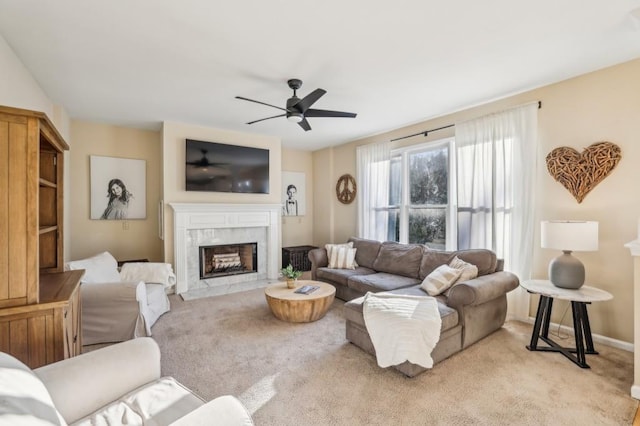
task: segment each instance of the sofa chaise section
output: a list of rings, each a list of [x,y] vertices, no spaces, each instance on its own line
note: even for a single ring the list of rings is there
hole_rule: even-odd
[[[363,314],[363,296],[368,292],[383,292],[419,296],[428,295],[421,287],[423,280],[441,265],[448,264],[456,257],[477,267],[478,277],[456,283],[444,293],[436,296],[442,323],[440,340],[433,351],[432,358],[436,363],[460,351],[497,330],[503,325],[506,318],[507,304],[506,294],[518,286],[519,280],[514,274],[503,270],[503,263],[492,251],[483,249],[452,251],[438,251],[419,244],[403,244],[392,242],[381,242],[353,237],[349,239],[356,251],[355,259],[358,265],[355,269],[329,269],[325,248],[314,249],[308,253],[312,266],[312,279],[328,282],[336,287],[336,296],[346,301],[344,308],[347,339],[367,352],[375,355],[375,351],[365,325]],[[425,368],[406,362],[394,367],[408,376],[414,376],[425,370]]]

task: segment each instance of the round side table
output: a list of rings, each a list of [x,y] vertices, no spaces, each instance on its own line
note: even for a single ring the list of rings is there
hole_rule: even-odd
[[[590,286],[583,286],[576,290],[566,289],[557,287],[547,280],[529,280],[521,282],[521,286],[530,293],[540,295],[538,307],[530,344],[526,349],[533,351],[559,352],[582,368],[590,368],[586,361],[586,354],[599,354],[594,348],[586,305],[593,302],[606,301],[614,298],[611,294],[603,290]],[[572,309],[575,341],[575,348],[563,347],[548,337],[551,312],[554,299],[570,301]],[[538,347],[538,339],[542,340],[550,346],[547,347]]]

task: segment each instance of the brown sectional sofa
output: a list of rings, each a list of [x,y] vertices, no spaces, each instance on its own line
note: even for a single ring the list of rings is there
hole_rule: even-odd
[[[458,282],[446,292],[436,297],[442,321],[440,340],[431,354],[434,364],[456,353],[501,328],[505,321],[507,306],[506,294],[518,286],[519,281],[516,275],[503,270],[503,263],[492,251],[483,249],[465,250],[449,252],[433,250],[423,245],[376,241],[352,237],[348,240],[357,248],[355,259],[358,265],[357,269],[328,269],[327,253],[323,247],[309,251],[312,279],[329,283],[336,287],[336,297],[346,301],[344,312],[346,320],[346,336],[348,340],[369,353],[376,354],[365,325],[362,310],[363,296],[368,292],[388,292],[411,295],[428,295],[419,287],[425,277],[440,265],[449,263],[455,256],[478,267],[478,277],[464,282]],[[406,362],[394,367],[410,378],[426,370],[422,367]]]

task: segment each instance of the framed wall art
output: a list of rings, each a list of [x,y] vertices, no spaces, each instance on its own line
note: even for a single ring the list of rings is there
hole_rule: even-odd
[[[90,218],[100,220],[119,220],[146,219],[146,160],[98,156],[90,156],[90,181],[91,193]]]
[[[305,201],[306,193],[306,189],[305,174],[301,172],[288,172],[282,171],[282,192],[283,216],[304,216],[306,212],[306,205]]]

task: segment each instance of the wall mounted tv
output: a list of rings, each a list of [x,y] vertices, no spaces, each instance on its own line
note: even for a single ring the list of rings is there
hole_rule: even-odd
[[[269,193],[269,150],[265,149],[186,139],[186,157],[185,171],[186,191],[200,191],[246,193]]]

